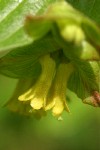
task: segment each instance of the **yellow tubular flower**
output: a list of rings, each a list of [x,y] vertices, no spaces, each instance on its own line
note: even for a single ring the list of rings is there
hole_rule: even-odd
[[[52,112],[54,116],[59,117],[60,117],[60,116],[62,113],[64,109],[69,112],[70,112],[70,111],[66,102],[66,94],[67,84],[69,77],[72,72],[73,68],[71,63],[65,64],[66,63],[61,63],[58,68],[54,79],[54,82],[51,88],[51,92],[49,97],[48,98],[46,105],[45,110],[48,110],[52,108]]]
[[[26,92],[20,96],[19,97],[18,99],[21,101],[27,101],[29,100],[30,102],[30,106],[31,104],[32,108],[37,110],[42,108],[44,107],[48,92],[51,86],[52,82],[55,72],[55,68],[56,64],[54,60],[49,56],[51,55],[44,55],[46,56],[42,56],[40,59],[40,63],[42,67],[42,72],[38,80],[35,85],[34,85]]]

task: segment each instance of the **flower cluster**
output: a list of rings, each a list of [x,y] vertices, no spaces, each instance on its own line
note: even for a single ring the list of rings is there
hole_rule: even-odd
[[[59,1],[61,2],[56,2],[50,5],[50,6],[43,15],[39,16],[27,16],[25,24],[25,28],[29,36],[31,36],[37,43],[36,52],[34,48],[32,54],[34,63],[37,60],[41,67],[41,72],[35,80],[34,77],[30,79],[20,79],[14,94],[10,100],[7,104],[7,107],[16,112],[19,112],[23,114],[28,115],[34,114],[40,116],[40,117],[46,114],[47,111],[51,109],[53,116],[57,117],[57,118],[61,117],[63,110],[70,112],[67,102],[66,97],[67,92],[67,88],[76,93],[78,97],[82,99],[83,102],[94,106],[99,107],[100,106],[99,83],[99,66],[100,58],[99,53],[98,46],[100,46],[100,33],[99,29],[96,24],[82,14],[76,10],[65,1]],[[41,43],[42,39],[47,42]],[[38,45],[43,45],[40,47],[38,49]],[[48,41],[48,37],[49,39],[49,44]],[[48,44],[48,47],[45,46]]]
[[[66,88],[68,79],[73,69],[72,64],[70,63],[63,63],[65,62],[60,63],[57,67],[55,61],[49,56],[51,55],[44,55],[46,56],[42,56],[39,60],[40,63],[42,68],[42,71],[38,79],[35,83],[32,84],[32,80],[28,81],[26,80],[23,85],[24,87],[25,89],[25,82],[30,82],[28,83],[27,84],[27,88],[29,84],[30,85],[28,89],[20,95],[18,92],[19,86],[21,86],[22,85],[21,81],[20,81],[16,90],[17,96],[14,94],[9,103],[8,102],[8,107],[14,111],[17,112],[17,111],[21,111],[21,113],[26,113],[26,115],[33,113],[46,111],[50,109],[52,109],[53,116],[60,117],[64,109],[69,112],[70,111],[67,104],[66,99]],[[22,102],[23,106],[25,109],[22,110],[22,108],[20,106]],[[16,106],[17,103],[17,108]],[[15,98],[15,102],[14,100]],[[18,105],[19,103],[19,107]],[[23,90],[23,87],[22,88]],[[20,90],[21,92],[21,89]]]

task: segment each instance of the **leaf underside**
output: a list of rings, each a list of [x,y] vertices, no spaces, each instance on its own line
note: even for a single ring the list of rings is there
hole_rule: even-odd
[[[23,78],[33,77],[35,75],[39,74],[41,70],[41,67],[38,61],[40,56],[47,54],[47,53],[55,51],[59,49],[59,48],[54,39],[50,37],[46,37],[46,38],[36,41],[31,44],[30,45],[18,48],[15,49],[9,53],[5,56],[0,59],[0,73],[1,73],[7,76],[14,78],[20,78],[25,77]]]

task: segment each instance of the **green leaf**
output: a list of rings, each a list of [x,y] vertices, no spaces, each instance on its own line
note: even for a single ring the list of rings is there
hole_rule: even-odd
[[[70,77],[68,85],[68,88],[77,94],[77,96],[83,100],[91,95],[93,91],[98,91],[98,87],[99,88],[96,82],[96,75],[92,67],[89,62],[84,61],[76,59],[76,60],[73,61],[74,66],[75,64],[75,69],[71,76]]]
[[[71,3],[74,7],[81,11],[86,15],[98,23],[100,23],[100,0],[65,0]]]
[[[51,52],[55,51],[59,49],[58,45],[53,38],[49,36],[50,37],[45,37],[45,38],[34,42],[31,44],[30,45],[18,48],[15,49],[9,53],[5,56],[0,59],[0,73],[1,73],[7,76],[15,78],[30,77],[31,77],[35,76],[39,74],[41,70],[41,67],[38,61],[39,57],[48,53]]]
[[[27,15],[31,14],[32,15],[36,15],[37,13],[39,14],[43,13],[49,4],[55,1],[56,0],[0,0],[0,55],[2,56],[6,54],[8,52],[13,48],[14,48],[32,43],[33,39],[32,39],[25,33],[24,28],[24,21]]]

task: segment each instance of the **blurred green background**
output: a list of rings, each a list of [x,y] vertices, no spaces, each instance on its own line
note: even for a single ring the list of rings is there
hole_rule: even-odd
[[[29,118],[21,116],[18,115],[11,112],[5,108],[1,108],[0,111],[0,150],[100,150],[100,108],[94,108],[90,106],[84,104],[74,96],[72,94],[73,100],[70,104],[71,114],[67,114],[66,111],[63,115],[63,121],[59,121],[57,120],[50,114],[40,120],[36,120],[33,116],[33,118]],[[3,76],[0,76],[0,105],[3,105],[11,95],[13,90],[15,86],[16,81],[15,79],[11,79]]]

